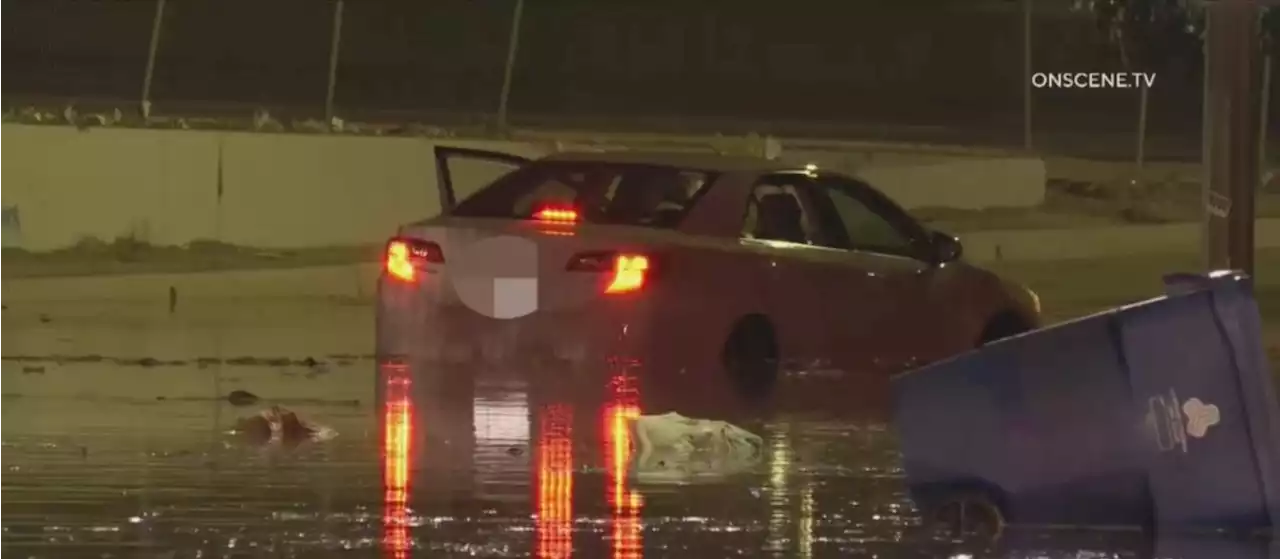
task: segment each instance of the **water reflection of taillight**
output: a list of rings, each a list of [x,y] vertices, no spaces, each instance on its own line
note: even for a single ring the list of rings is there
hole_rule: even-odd
[[[630,384],[628,377],[618,376],[613,379],[613,401],[606,407],[604,415],[605,453],[609,481],[606,497],[612,508],[611,546],[613,559],[639,559],[642,555],[642,526],[639,515],[642,504],[641,496],[629,488],[627,482],[633,444],[630,423],[641,414],[638,391]]]
[[[406,368],[401,365],[386,365],[386,394],[382,439],[383,447],[384,523],[384,549],[389,559],[407,559],[411,544],[408,508],[409,501],[413,420],[413,406],[410,395],[410,382]]]
[[[572,555],[573,512],[572,507],[573,476],[572,433],[573,409],[566,405],[548,405],[541,412],[537,454],[536,521],[537,557],[541,559],[566,559]]]

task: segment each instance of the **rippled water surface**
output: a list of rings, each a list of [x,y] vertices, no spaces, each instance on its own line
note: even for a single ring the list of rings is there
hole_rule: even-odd
[[[633,400],[583,399],[570,390],[547,390],[526,379],[496,381],[459,377],[436,383],[397,377],[368,360],[352,359],[322,363],[155,364],[4,362],[3,441],[4,550],[12,557],[586,557],[957,557],[949,543],[923,539],[903,487],[893,435],[883,422],[795,406],[764,416],[735,417],[734,422],[764,437],[766,449],[758,462],[729,475],[641,482],[629,474],[633,445],[624,420],[641,412]],[[228,433],[237,421],[275,402],[338,432],[334,440],[288,445],[252,445]],[[216,397],[241,388],[264,397],[260,404],[236,407]],[[1025,557],[1100,557],[1075,551],[1036,552]]]
[[[898,485],[893,445],[883,426],[782,419],[757,425],[769,448],[763,463],[746,473],[697,485],[632,487],[615,452],[625,452],[605,424],[617,408],[533,398],[518,384],[478,385],[467,400],[418,397],[398,404],[394,396],[377,405],[375,366],[359,363],[316,379],[283,368],[233,370],[7,363],[4,407],[4,488],[5,548],[32,556],[63,557],[70,553],[128,555],[139,549],[193,553],[306,556],[336,549],[364,550],[371,556],[403,550],[490,556],[566,556],[572,549],[591,557],[601,553],[683,555],[731,549],[809,552],[823,548],[856,550],[895,544],[911,511]],[[227,434],[236,419],[256,412],[256,407],[236,407],[211,397],[234,388],[264,386],[257,393],[289,394],[282,404],[339,432],[337,439],[292,448],[250,446]],[[314,385],[328,382],[350,390],[325,390]],[[108,374],[113,388],[96,391]]]
[[[804,399],[776,415],[727,417],[711,411],[680,409],[688,415],[730,420],[764,437],[768,451],[741,472],[685,485],[639,483],[627,473],[632,443],[618,426],[639,413],[663,412],[600,394],[610,375],[587,379],[453,376],[449,382],[401,385],[364,355],[370,346],[368,309],[309,299],[199,299],[195,276],[153,281],[28,282],[24,298],[6,283],[3,425],[3,551],[14,557],[585,557],[841,556],[914,550],[900,541],[912,513],[903,496],[893,443],[883,423],[812,412]],[[227,433],[239,419],[256,413],[276,403],[337,431],[337,438],[290,447],[249,445]],[[256,405],[236,407],[219,397],[244,389],[264,398]],[[230,292],[254,292],[254,282],[229,277],[217,279]],[[165,305],[170,283],[183,295],[176,314]],[[829,409],[848,407],[842,395]],[[138,300],[112,304],[126,293]]]

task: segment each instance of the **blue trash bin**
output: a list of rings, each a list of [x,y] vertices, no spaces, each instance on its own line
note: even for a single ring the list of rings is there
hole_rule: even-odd
[[[894,420],[900,436],[908,487],[923,512],[942,510],[949,501],[984,499],[999,510],[1007,523],[1043,526],[1104,527],[1126,526],[1161,529],[1271,531],[1280,523],[1280,427],[1270,373],[1260,341],[1260,322],[1249,280],[1240,274],[1216,274],[1208,276],[1171,276],[1166,296],[1022,335],[894,378]]]
[[[1153,557],[1176,559],[1274,559],[1280,556],[1280,540],[1269,541],[1261,538],[1242,539],[1180,538],[1163,538],[1155,541]]]
[[[1136,559],[1155,559],[1153,552],[1160,545],[1150,535],[1135,531],[1053,531],[1015,530],[997,542],[981,541],[962,542],[961,553],[951,555],[952,559],[958,559],[957,555],[967,554],[973,557],[987,557],[1005,559],[1035,559],[1098,558],[1118,559],[1122,557]],[[1209,557],[1180,557],[1177,559],[1228,559]]]
[[[1136,532],[1096,531],[1027,531],[1015,531],[995,545],[988,542],[963,543],[945,555],[951,557],[987,557],[1009,559],[1084,557],[1186,559],[1280,559],[1280,541],[1270,541],[1265,538],[1234,538],[1207,536],[1181,536],[1173,535],[1154,538],[1150,535]]]

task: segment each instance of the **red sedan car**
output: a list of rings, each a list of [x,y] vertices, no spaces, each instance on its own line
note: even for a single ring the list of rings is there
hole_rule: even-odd
[[[473,361],[513,365],[551,362],[570,370],[587,370],[620,360],[689,379],[717,375],[746,395],[765,394],[785,375],[820,370],[888,375],[1037,327],[1040,305],[1034,293],[963,261],[958,239],[924,227],[882,193],[859,179],[809,166],[793,166],[771,160],[714,155],[639,153],[561,153],[533,160],[501,153],[437,147],[441,215],[403,226],[387,246],[379,294],[377,341],[379,355],[450,362]],[[463,170],[478,160],[507,167],[494,181],[468,181]]]

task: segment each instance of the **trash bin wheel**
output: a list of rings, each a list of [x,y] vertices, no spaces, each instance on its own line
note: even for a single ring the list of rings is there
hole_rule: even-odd
[[[1006,525],[1005,518],[1000,506],[994,502],[992,498],[980,491],[955,495],[938,505],[926,519],[926,524],[949,537],[957,539],[971,539],[975,538],[990,542],[998,540],[1003,533]]]
[[[777,381],[779,366],[778,350],[773,326],[770,320],[762,315],[749,315],[739,320],[730,333],[724,345],[722,354],[723,364],[731,382],[740,395],[750,400],[758,400],[768,396],[772,391]]]

